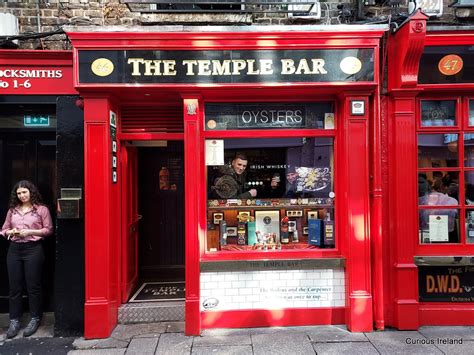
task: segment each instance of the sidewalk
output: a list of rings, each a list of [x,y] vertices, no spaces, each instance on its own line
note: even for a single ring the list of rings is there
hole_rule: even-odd
[[[0,354],[60,354],[79,355],[160,354],[172,355],[177,354],[322,354],[464,354],[474,354],[474,327],[465,326],[459,327],[423,327],[418,331],[398,331],[390,329],[382,332],[362,333],[349,333],[344,326],[316,326],[276,328],[230,329],[205,330],[200,337],[185,337],[183,331],[185,323],[179,322],[126,325],[118,325],[109,338],[97,340],[85,340],[81,338],[52,338],[52,333],[45,329],[40,329],[37,338],[26,339],[19,336],[12,340],[4,340],[5,329],[0,332]]]

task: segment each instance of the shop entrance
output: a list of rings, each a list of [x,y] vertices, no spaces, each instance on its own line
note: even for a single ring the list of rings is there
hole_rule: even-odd
[[[21,179],[27,179],[33,182],[42,194],[43,200],[50,210],[54,221],[55,220],[56,166],[56,132],[23,132],[19,130],[5,130],[0,133],[0,215],[2,225],[8,209],[8,203],[12,186]],[[44,311],[53,311],[53,297],[54,253],[54,236],[49,236],[44,242],[45,258],[43,288]],[[6,255],[8,248],[8,244],[4,238],[0,238],[0,313],[8,313],[8,278],[6,264]],[[27,310],[27,299],[25,298],[24,309]]]
[[[175,285],[174,283],[184,283],[184,256],[185,252],[184,243],[184,145],[182,141],[156,141],[147,143],[145,147],[137,143],[137,177],[138,212],[140,216],[138,227],[138,281],[135,291],[161,283],[168,285]],[[136,292],[133,292],[132,299],[136,296]]]

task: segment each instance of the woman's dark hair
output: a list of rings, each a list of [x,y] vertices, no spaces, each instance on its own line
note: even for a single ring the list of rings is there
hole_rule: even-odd
[[[31,182],[27,180],[22,180],[17,182],[13,188],[10,195],[9,208],[13,208],[17,206],[21,203],[17,196],[17,190],[20,188],[27,188],[30,192],[30,200],[33,205],[39,205],[43,204],[42,196],[36,186]]]

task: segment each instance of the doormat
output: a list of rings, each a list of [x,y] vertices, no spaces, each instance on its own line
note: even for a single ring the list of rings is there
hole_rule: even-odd
[[[132,297],[128,302],[142,302],[165,301],[170,301],[185,300],[185,282],[145,282]]]

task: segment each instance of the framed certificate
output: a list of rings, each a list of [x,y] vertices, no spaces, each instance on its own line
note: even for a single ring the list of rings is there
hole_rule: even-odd
[[[256,232],[258,231],[265,235],[266,234],[275,234],[276,237],[275,240],[279,240],[280,234],[280,210],[265,210],[263,211],[255,211]]]

